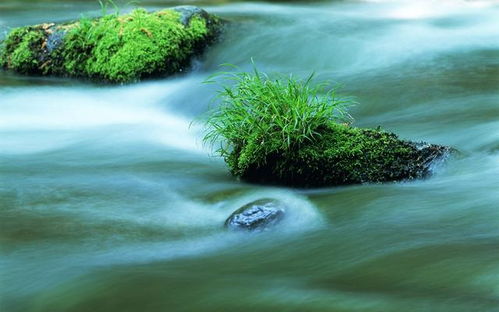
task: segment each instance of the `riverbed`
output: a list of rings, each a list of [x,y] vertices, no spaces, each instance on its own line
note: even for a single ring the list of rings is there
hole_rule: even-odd
[[[426,0],[422,1],[156,1],[141,1],[141,5],[151,10],[187,3],[197,5],[230,21],[222,39],[194,62],[191,70],[183,75],[122,86],[113,86],[66,78],[28,77],[0,71],[0,310],[5,312],[112,311],[407,311],[499,311],[499,1]],[[408,182],[358,185],[304,190],[248,184],[231,177],[223,160],[215,156],[203,142],[202,118],[213,105],[218,86],[202,83],[225,63],[231,63],[243,70],[251,70],[251,57],[261,70],[305,77],[314,71],[317,79],[343,85],[340,93],[354,97],[357,103],[350,111],[357,127],[381,127],[405,139],[452,146],[461,152],[436,170],[431,178]],[[34,1],[2,0],[0,7],[0,39],[10,27],[45,22],[57,22],[102,14],[97,1],[40,0]],[[289,207],[289,219],[272,230],[254,234],[230,233],[222,229],[223,222],[236,209],[253,200],[272,197],[284,201]],[[123,5],[120,10],[127,12],[131,6]]]

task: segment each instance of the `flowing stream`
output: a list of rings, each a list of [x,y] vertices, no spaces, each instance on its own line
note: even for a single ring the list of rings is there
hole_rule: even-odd
[[[155,80],[124,86],[109,86],[69,79],[26,77],[0,71],[0,310],[4,312],[113,311],[396,311],[499,311],[499,1],[446,0],[404,1],[177,1],[141,1],[148,10],[183,4],[198,5],[233,22],[220,42],[194,63],[192,72],[172,78]],[[358,127],[382,127],[407,139],[452,146],[462,152],[428,179],[420,181],[302,190],[246,184],[231,177],[222,159],[211,156],[209,148],[202,144],[202,126],[198,121],[209,108],[218,87],[202,82],[228,62],[250,71],[252,56],[261,70],[302,76],[315,72],[317,79],[343,84],[342,93],[355,96],[358,104],[350,110]],[[82,13],[93,17],[102,13],[96,1],[41,0],[1,0],[0,5],[0,39],[10,27],[36,23],[77,19]],[[228,233],[221,227],[229,214],[249,201],[267,197],[281,199],[289,205],[289,219],[274,230],[257,234]]]

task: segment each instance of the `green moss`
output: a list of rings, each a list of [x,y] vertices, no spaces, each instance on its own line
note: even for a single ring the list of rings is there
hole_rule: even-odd
[[[194,15],[185,26],[181,21],[181,13],[171,9],[150,13],[143,9],[137,9],[123,16],[109,15],[96,19],[82,19],[77,22],[63,25],[35,26],[36,32],[27,32],[25,28],[14,29],[8,36],[0,55],[0,60],[2,67],[25,73],[40,72],[44,74],[85,77],[112,82],[127,82],[136,81],[141,78],[178,72],[187,66],[192,56],[200,52],[209,41],[214,38],[217,19],[209,16]],[[54,39],[61,38],[60,42],[53,49]],[[34,43],[39,44],[39,48],[34,50]]]
[[[374,182],[396,181],[424,177],[430,172],[421,149],[414,143],[401,140],[394,134],[378,130],[356,128],[340,124],[331,124],[321,130],[322,135],[315,140],[287,150],[277,149],[267,154],[255,154],[251,142],[247,145],[236,148],[226,159],[233,174],[249,181],[255,182],[280,184],[304,187]]]
[[[207,33],[205,21],[199,18],[192,20],[190,26],[186,27],[179,22],[180,14],[173,11],[166,11],[150,14],[143,10],[138,9],[127,15],[117,18],[113,16],[108,16],[92,22],[82,22],[71,30],[65,40],[67,44],[63,54],[67,61],[65,65],[66,69],[76,75],[86,75],[112,81],[120,82],[137,80],[143,76],[149,76],[158,71],[169,73],[174,73],[181,69],[194,51],[194,42],[204,37]],[[82,62],[78,62],[82,52],[86,60]]]
[[[23,27],[14,29],[3,43],[0,54],[0,63],[3,67],[7,67],[21,73],[39,73],[38,69],[41,61],[38,57],[38,52],[42,47],[44,37],[41,31],[35,28],[29,27]]]

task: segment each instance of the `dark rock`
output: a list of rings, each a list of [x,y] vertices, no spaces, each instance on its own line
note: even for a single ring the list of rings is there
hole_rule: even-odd
[[[186,5],[182,5],[184,6],[177,6],[171,9],[178,12],[181,14],[180,21],[183,25],[188,25],[193,17],[197,15],[198,16],[202,17],[204,19],[209,20],[209,14],[204,10],[198,7],[194,6]]]
[[[457,152],[456,150],[450,147],[446,146],[437,145],[424,143],[416,143],[415,146],[420,153],[420,161],[421,165],[425,170],[423,176],[430,174],[432,170],[432,167],[444,161],[452,154]]]
[[[285,206],[279,201],[271,199],[262,199],[250,203],[235,211],[225,222],[225,227],[231,230],[262,231],[280,222],[285,217]]]

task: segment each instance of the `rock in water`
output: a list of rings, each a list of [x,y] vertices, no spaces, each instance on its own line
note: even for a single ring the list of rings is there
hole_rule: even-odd
[[[230,155],[225,158],[233,174],[247,181],[255,183],[272,184],[299,187],[317,187],[364,183],[372,183],[401,181],[429,177],[432,172],[435,164],[447,158],[454,150],[449,147],[401,140],[395,134],[376,129],[368,129],[356,128],[340,124],[336,124],[322,130],[321,136],[290,151],[275,150],[267,154],[254,154],[254,146],[249,144],[235,147]]]
[[[221,29],[222,23],[220,19],[199,8],[191,6],[182,6],[150,13],[143,9],[137,9],[125,15],[112,14],[93,19],[83,18],[75,22],[60,24],[50,23],[14,28],[0,44],[0,67],[20,73],[34,75],[49,75],[71,77],[79,77],[116,83],[134,82],[147,77],[170,75],[184,70],[190,63],[193,57],[202,53],[207,46],[215,40]]]
[[[225,222],[225,227],[232,230],[262,231],[280,222],[285,217],[285,207],[281,202],[271,199],[262,199],[250,203],[235,211]]]
[[[181,16],[180,19],[181,23],[187,26],[190,22],[193,17],[197,16],[201,16],[202,18],[209,19],[209,16],[207,12],[195,6],[185,5],[181,6],[178,6],[171,9],[178,12],[182,15]]]

